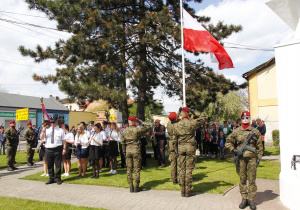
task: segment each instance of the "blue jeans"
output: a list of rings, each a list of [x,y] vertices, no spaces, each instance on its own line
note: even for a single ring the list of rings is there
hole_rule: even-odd
[[[3,151],[3,155],[5,155],[5,142],[0,141],[0,156],[1,154],[1,149]]]

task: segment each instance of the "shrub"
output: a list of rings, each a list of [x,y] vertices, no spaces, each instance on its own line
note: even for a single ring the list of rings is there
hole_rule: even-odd
[[[273,145],[275,146],[279,146],[280,140],[279,134],[279,130],[273,130],[272,133]]]

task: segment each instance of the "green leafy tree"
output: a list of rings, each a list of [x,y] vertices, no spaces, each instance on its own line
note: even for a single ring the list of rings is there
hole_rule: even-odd
[[[152,122],[153,120],[151,116],[151,114],[162,115],[164,111],[164,107],[162,103],[156,101],[152,101],[152,103],[146,105],[145,110],[145,120],[149,122]],[[137,112],[138,103],[133,103],[129,108],[129,115],[132,115],[136,116]]]

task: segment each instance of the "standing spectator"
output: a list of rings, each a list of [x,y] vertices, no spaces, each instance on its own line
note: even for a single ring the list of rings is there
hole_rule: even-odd
[[[49,181],[45,183],[48,184],[54,183],[54,178],[59,186],[62,183],[61,180],[61,169],[62,155],[66,154],[66,148],[65,135],[63,129],[59,128],[57,121],[57,118],[53,117],[50,120],[51,127],[47,129],[44,127],[41,133],[41,138],[42,140],[45,136],[46,138],[46,145],[45,143],[46,151],[46,159],[48,164],[49,180]],[[55,164],[56,172],[54,175],[54,165]]]
[[[71,160],[72,146],[74,143],[74,135],[69,130],[69,126],[66,124],[65,123],[62,127],[65,133],[66,149],[66,153],[63,157],[63,161],[65,173],[62,176],[68,177],[70,172],[71,166]]]
[[[253,119],[252,122],[251,126],[255,128],[257,127],[257,124],[255,119]]]
[[[88,134],[85,132],[84,127],[83,125],[79,125],[78,130],[77,128],[77,133],[75,137],[75,144],[77,148],[76,153],[76,154],[78,161],[78,167],[79,173],[78,177],[84,177],[86,172],[88,160],[88,154],[87,149],[89,140],[88,139]]]
[[[224,120],[224,122],[223,126],[224,124],[223,133],[225,137],[226,138],[227,138],[231,132],[231,126],[228,125],[226,120],[225,122]],[[228,149],[223,147],[223,154],[224,152],[223,157],[224,155],[225,153],[225,156],[227,156],[229,152]]]
[[[32,166],[34,165],[33,160],[35,150],[32,149],[35,147],[36,147],[36,143],[37,139],[36,131],[32,128],[32,126],[31,122],[28,122],[27,125],[28,128],[24,131],[23,136],[26,140],[27,152],[27,157],[26,155],[27,160],[27,164],[28,166]]]
[[[209,124],[205,123],[203,131],[204,135],[203,140],[203,155],[206,156],[204,155],[208,156],[209,146],[211,135],[210,129],[208,129],[208,125]]]
[[[202,140],[201,136],[202,132],[202,127],[200,127],[196,130],[195,134],[196,132],[195,137],[197,143],[196,148],[197,149],[201,150],[200,151],[200,155],[201,154],[203,153],[202,146]]]
[[[261,118],[257,118],[256,120],[257,124],[257,127],[256,127],[259,131],[262,136],[263,151],[263,155],[264,155],[265,145],[265,139],[266,127],[264,121],[262,123]]]
[[[237,127],[237,125],[235,121],[233,121],[232,123],[231,130],[231,134]]]
[[[160,120],[156,119],[155,122],[155,126],[153,134],[154,135],[157,142],[156,148],[158,157],[158,165],[162,167],[164,167],[166,166],[165,161],[165,144],[166,146],[165,126],[160,124]]]
[[[15,120],[11,120],[13,121],[10,121],[10,128],[6,129],[4,134],[4,138],[5,136],[7,140],[7,161],[8,171],[13,171],[19,169],[14,166],[15,162],[15,159],[17,148],[19,141],[19,136],[17,135],[17,131],[15,128]]]
[[[214,153],[214,157],[217,157],[218,153],[218,147],[219,143],[220,131],[222,130],[219,126],[219,124],[215,124],[214,128],[211,134],[212,142],[212,156]]]
[[[228,119],[227,122],[228,126],[232,129],[232,123],[231,119]]]
[[[108,135],[109,143],[109,153],[108,153],[110,164],[111,169],[109,173],[110,174],[117,174],[117,165],[118,147],[118,142],[121,142],[121,135],[117,126],[116,123],[112,123],[111,126],[111,131],[109,137]]]
[[[44,172],[41,176],[49,176],[48,172],[47,174],[48,165],[46,159],[46,150],[45,146],[46,138],[45,136],[42,140],[41,138],[40,145],[41,145],[40,148],[39,157],[40,155],[40,160],[43,160],[43,164]],[[48,128],[51,126],[47,123],[44,123],[42,126],[42,130],[44,127]]]
[[[237,120],[237,128],[241,126],[242,124],[242,122],[240,118],[238,119]]]
[[[0,156],[1,154],[1,149],[3,151],[3,155],[5,155],[5,148],[6,138],[4,136],[4,131],[5,133],[4,127],[1,127],[0,138]]]
[[[220,153],[220,159],[224,159],[224,149],[226,141],[226,136],[225,136],[223,131],[221,129],[220,134],[220,139],[219,143]]]
[[[215,123],[213,123],[209,125],[210,137],[209,142],[208,146],[209,144],[209,151],[212,155],[213,153],[213,148],[212,137],[212,133],[215,128]]]

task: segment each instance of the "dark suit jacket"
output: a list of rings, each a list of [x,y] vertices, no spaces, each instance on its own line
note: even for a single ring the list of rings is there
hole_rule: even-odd
[[[166,141],[165,130],[166,130],[164,125],[161,125],[160,123],[160,125],[154,128],[155,133],[156,131],[155,137],[157,141],[163,140]]]

